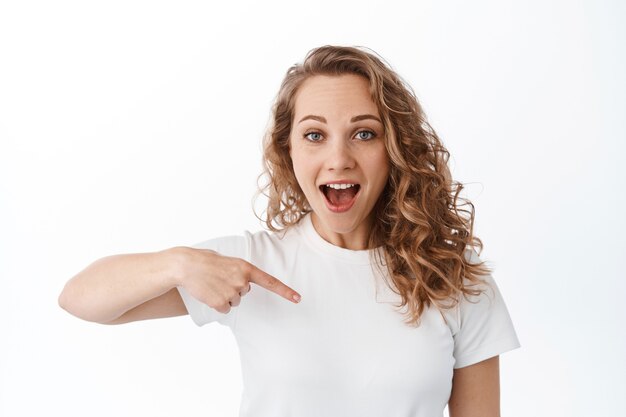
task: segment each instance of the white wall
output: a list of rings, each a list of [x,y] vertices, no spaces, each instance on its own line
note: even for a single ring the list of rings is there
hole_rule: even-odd
[[[188,316],[109,327],[79,320],[57,307],[57,296],[68,279],[97,258],[116,253],[151,251],[262,227],[250,210],[260,166],[260,141],[276,91],[288,66],[303,59],[308,49],[325,44],[364,45],[376,50],[414,87],[432,123],[452,154],[451,164],[455,178],[468,184],[466,196],[476,205],[476,232],[486,245],[482,257],[491,263],[523,347],[501,356],[502,411],[507,416],[565,416],[618,415],[623,405],[616,399],[625,392],[624,279],[624,167],[626,126],[624,2],[612,1],[475,1],[471,2],[325,1],[300,5],[292,2],[162,2],[133,0],[102,2],[60,1],[5,1],[0,4],[0,375],[0,416],[133,416],[237,416],[241,389],[238,349],[229,330],[215,323],[198,329]]]

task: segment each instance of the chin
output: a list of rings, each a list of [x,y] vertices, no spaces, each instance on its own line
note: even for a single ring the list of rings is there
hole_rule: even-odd
[[[317,217],[327,228],[337,233],[348,233],[354,231],[360,223],[358,219],[362,218],[354,207],[350,211],[342,213],[335,213],[331,212],[325,207],[323,202],[321,202],[321,210],[314,210]]]

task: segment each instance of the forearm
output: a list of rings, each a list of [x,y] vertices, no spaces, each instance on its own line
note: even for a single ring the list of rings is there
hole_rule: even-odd
[[[144,302],[152,299],[166,292],[178,284],[178,261],[175,248],[162,251],[147,253],[113,255],[95,261],[68,281],[58,299],[59,305],[74,316],[89,321],[103,323],[116,319],[127,311]]]

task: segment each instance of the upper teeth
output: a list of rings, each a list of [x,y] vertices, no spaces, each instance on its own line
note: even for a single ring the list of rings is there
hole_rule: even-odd
[[[354,186],[357,184],[326,184],[326,187],[328,187],[336,189],[346,189]]]

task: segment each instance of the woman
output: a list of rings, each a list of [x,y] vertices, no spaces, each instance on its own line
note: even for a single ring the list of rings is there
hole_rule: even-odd
[[[231,328],[240,348],[244,388],[240,416],[441,416],[447,403],[451,417],[499,416],[499,354],[520,347],[515,331],[495,282],[473,247],[483,248],[480,240],[472,234],[474,210],[461,210],[457,200],[463,185],[453,182],[447,165],[448,153],[428,123],[410,87],[379,58],[362,48],[325,46],[310,51],[303,63],[289,68],[273,108],[273,121],[265,138],[264,155],[268,208],[263,219],[270,230],[212,239],[190,247],[176,247],[153,253],[117,255],[98,260],[70,280],[58,299],[62,308],[86,320],[110,324],[189,314],[199,327],[214,320]],[[403,321],[397,307],[406,307]]]

